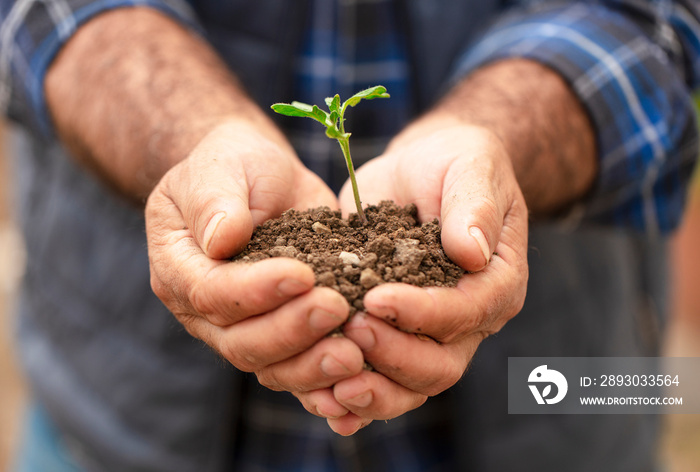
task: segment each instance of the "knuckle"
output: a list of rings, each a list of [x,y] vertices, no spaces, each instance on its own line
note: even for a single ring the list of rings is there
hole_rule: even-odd
[[[445,373],[443,377],[443,381],[440,392],[445,390],[451,387],[455,384],[461,379],[464,374],[465,370],[464,366],[456,361],[452,361],[454,362],[449,363]]]
[[[198,326],[197,321],[198,321],[196,316],[192,314],[184,312],[173,312],[173,314],[178,321],[185,329],[191,336],[204,341],[207,342],[207,340],[201,330]]]
[[[512,308],[508,314],[507,320],[508,319],[509,320],[516,316],[523,309],[525,302],[525,295],[523,292],[523,295],[516,300]]]
[[[527,292],[527,275],[510,290],[505,290],[500,294],[492,299],[484,308],[485,317],[482,326],[494,332],[500,330],[506,323],[517,315],[521,311],[524,306]]]
[[[524,275],[520,284],[517,291],[516,304],[514,308],[514,316],[521,311],[524,306],[527,292],[527,287],[529,276],[529,269],[526,262],[523,269]]]
[[[281,391],[286,390],[281,387],[280,383],[276,375],[272,369],[263,369],[255,373],[257,377],[259,383],[263,386],[271,390],[276,391]]]
[[[223,357],[235,367],[243,372],[254,372],[261,368],[261,363],[257,357],[251,352],[244,351],[237,345],[229,341],[221,340],[219,344],[215,348],[220,354]]]
[[[166,284],[164,284],[160,278],[152,271],[151,273],[150,282],[151,288],[155,295],[168,306],[168,300],[170,297],[170,292],[167,288]]]
[[[302,392],[291,392],[297,399],[299,401],[306,411],[316,416],[323,416],[319,413],[317,404],[314,400],[310,394]]]
[[[465,312],[458,316],[453,317],[444,324],[442,332],[437,340],[444,344],[450,344],[460,339],[477,328],[481,321],[479,316],[475,316],[467,312]]]
[[[442,363],[441,368],[437,377],[423,389],[423,393],[429,396],[434,396],[446,390],[454,385],[462,378],[465,369],[462,368],[457,361],[454,360]]]
[[[377,405],[372,405],[373,414],[369,415],[374,419],[379,420],[387,420],[395,418],[422,405],[428,398],[426,395],[419,393],[411,392],[405,394],[404,398],[400,401],[396,398],[387,401],[377,402]]]
[[[260,307],[265,306],[270,304],[270,301],[274,294],[266,293],[265,291],[253,289],[254,290],[247,290],[242,292],[244,295],[243,300],[241,300],[241,304],[245,304],[245,306],[252,307]]]
[[[481,221],[485,222],[485,227],[494,230],[501,227],[503,220],[503,216],[505,212],[492,198],[482,197],[477,199],[475,208],[475,212],[479,215]]]
[[[256,371],[256,375],[261,385],[274,391],[285,391],[293,393],[303,392],[309,390],[306,386],[305,376],[301,375],[297,375],[298,373],[291,371],[287,368],[280,365],[273,365]]]
[[[203,279],[193,285],[190,290],[188,296],[188,301],[193,311],[201,316],[214,325],[220,327],[226,327],[231,325],[235,319],[235,311],[231,311],[232,307],[223,310],[222,302],[217,304],[218,299],[215,292],[211,290],[212,284],[207,282],[208,277],[204,277]]]
[[[395,402],[396,398],[391,401],[377,402],[377,405],[372,405],[372,409],[374,410],[373,419],[381,420],[385,420],[394,418],[404,413],[404,411],[398,406],[398,402]]]
[[[277,330],[278,334],[275,341],[276,350],[286,356],[292,356],[297,354],[309,343],[304,343],[305,337],[303,337],[303,332],[299,330]]]
[[[146,199],[145,210],[144,214],[147,222],[153,219],[159,214],[162,207],[165,201],[170,200],[162,193],[162,184],[158,184]]]
[[[235,291],[237,295],[237,306],[244,310],[254,312],[259,312],[261,307],[268,307],[276,302],[277,296],[276,291],[272,289],[271,282],[260,277],[261,269],[261,262],[251,264],[243,263],[237,266],[235,276]]]
[[[190,290],[189,295],[189,301],[194,311],[200,314],[205,315],[212,313],[212,305],[208,291],[206,289],[206,284],[201,283],[195,283]]]

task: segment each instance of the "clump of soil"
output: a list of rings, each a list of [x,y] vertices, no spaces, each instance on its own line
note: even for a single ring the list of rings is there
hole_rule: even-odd
[[[418,224],[416,205],[410,204],[403,208],[390,201],[383,201],[378,205],[369,207],[364,211],[369,224],[363,225],[357,214],[351,214],[348,220],[342,219],[340,211],[332,211],[327,206],[304,211],[288,210],[277,219],[269,220],[256,228],[248,245],[234,260],[254,262],[272,257],[286,257],[295,258],[312,266],[316,275],[316,285],[330,287],[340,292],[351,305],[351,316],[357,310],[364,310],[363,297],[368,290],[377,285],[388,282],[401,282],[421,286],[454,286],[465,271],[449,260],[443,251],[440,239],[440,229],[437,220],[422,224]]]

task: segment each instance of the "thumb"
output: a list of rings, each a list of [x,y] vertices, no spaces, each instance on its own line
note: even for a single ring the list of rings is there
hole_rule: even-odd
[[[245,171],[239,166],[224,159],[209,158],[205,161],[190,156],[168,172],[159,186],[165,195],[179,211],[181,218],[179,230],[189,230],[202,251],[211,259],[227,259],[241,251],[249,241],[254,227],[249,205],[249,191]]]
[[[251,214],[245,203],[233,192],[218,192],[218,194],[213,193],[207,196],[208,201],[193,216],[196,238],[202,249],[207,256],[214,259],[227,259],[240,252],[250,240],[254,227]]]
[[[446,181],[442,197],[441,217],[442,221],[442,243],[448,257],[463,268],[471,272],[481,271],[487,265],[500,239],[504,222],[505,212],[508,207],[506,200],[499,185],[495,185],[488,179],[474,179],[474,167],[460,169],[458,164],[453,164],[451,168],[452,174]]]

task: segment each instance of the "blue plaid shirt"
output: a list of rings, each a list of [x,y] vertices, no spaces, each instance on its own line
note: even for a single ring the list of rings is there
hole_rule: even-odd
[[[519,6],[488,30],[457,64],[455,79],[484,63],[506,57],[526,57],[542,62],[562,74],[572,85],[591,117],[597,131],[600,171],[593,193],[573,212],[573,219],[632,227],[653,233],[672,230],[680,220],[688,175],[697,154],[697,136],[689,91],[700,87],[700,6],[692,0],[667,1],[621,0],[573,2],[551,9],[546,1],[507,2]],[[402,23],[393,7],[382,0],[377,8],[370,2],[349,1],[345,2],[310,2],[308,34],[304,40],[296,79],[296,99],[316,103],[336,91],[344,97],[367,85],[386,84],[394,99],[366,104],[351,113],[349,126],[354,136],[354,152],[359,163],[379,153],[389,137],[397,132],[416,111],[411,95]],[[43,77],[51,60],[78,25],[105,9],[128,5],[145,5],[157,8],[189,25],[197,25],[196,10],[217,8],[209,2],[170,0],[20,0],[15,2],[3,0],[0,5],[3,22],[0,55],[0,107],[12,118],[40,131],[50,129],[43,93]],[[309,125],[290,124],[293,141],[307,165],[337,188],[343,165],[331,143]],[[665,73],[674,68],[678,73]]]
[[[315,0],[311,2],[307,23],[312,26],[307,29],[301,43],[301,53],[297,62],[294,96],[299,101],[322,104],[325,97],[338,93],[343,100],[358,91],[379,84],[385,85],[392,96],[391,100],[378,100],[366,102],[348,112],[345,126],[352,134],[353,159],[357,167],[381,153],[387,141],[409,121],[411,113],[409,68],[405,40],[395,2],[382,0],[374,2],[349,1],[343,2],[331,2]],[[287,120],[281,123],[287,126],[294,145],[307,166],[338,190],[347,177],[344,160],[336,143],[328,139],[315,122],[304,120]]]
[[[456,81],[478,66],[504,57],[526,57],[542,62],[560,73],[570,83],[590,115],[597,131],[600,172],[593,192],[570,214],[571,219],[630,227],[655,233],[671,230],[680,220],[686,187],[697,152],[697,128],[689,92],[700,85],[700,6],[694,1],[609,1],[550,6],[543,1],[504,2],[524,7],[504,13],[457,61],[451,80]],[[353,134],[353,152],[357,165],[379,154],[389,139],[420,110],[413,96],[405,30],[394,0],[313,1],[309,3],[307,27],[301,43],[293,85],[293,98],[310,103],[322,103],[323,98],[337,92],[344,98],[360,89],[380,83],[388,87],[393,99],[368,102],[352,110],[347,125]],[[454,470],[452,444],[450,440],[450,394],[438,396],[416,411],[384,424],[376,422],[350,439],[332,434],[323,420],[307,414],[290,395],[267,391],[249,376],[242,408],[242,433],[233,447],[235,470],[403,470]],[[206,33],[208,24],[198,22],[196,11],[217,2],[181,2],[177,0],[108,0],[0,1],[0,103],[7,115],[43,136],[51,132],[43,94],[43,77],[58,50],[81,23],[106,9],[129,5],[148,5]],[[287,120],[284,124],[303,161],[337,189],[347,174],[337,148],[311,120]]]
[[[693,0],[666,1],[622,0],[579,2],[529,1],[505,2],[514,5],[499,23],[488,29],[457,63],[453,80],[487,62],[506,57],[527,57],[546,64],[566,77],[588,111],[596,129],[601,169],[593,191],[572,213],[571,220],[626,226],[654,233],[672,230],[680,221],[688,176],[697,154],[697,134],[690,92],[700,86],[700,6]],[[311,2],[309,23],[295,83],[295,99],[317,103],[336,91],[345,97],[364,86],[385,83],[394,99],[364,103],[350,114],[348,127],[353,133],[354,156],[359,164],[380,152],[389,137],[396,133],[416,111],[411,92],[402,24],[390,2]],[[129,5],[148,5],[197,28],[197,12],[217,9],[215,2],[171,0],[21,0],[17,1],[1,0],[0,11],[3,20],[0,55],[0,106],[8,116],[40,132],[50,130],[43,92],[43,77],[50,62],[78,25],[106,9]],[[305,163],[337,189],[342,181],[343,164],[332,144],[309,123],[298,125],[289,120],[284,124],[292,130],[291,138]],[[564,4],[552,10],[550,3]],[[207,24],[200,26],[206,34]]]

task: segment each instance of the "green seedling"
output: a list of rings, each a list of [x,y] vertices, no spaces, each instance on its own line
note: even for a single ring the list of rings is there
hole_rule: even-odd
[[[326,127],[326,134],[329,138],[337,140],[340,146],[347,165],[358,215],[363,223],[367,222],[362,206],[356,181],[353,163],[350,152],[349,141],[351,134],[344,130],[345,113],[348,107],[354,107],[363,99],[367,100],[390,97],[384,86],[378,85],[358,92],[341,104],[339,94],[326,98],[325,102],[329,110],[327,113],[316,105],[311,105],[295,101],[290,104],[284,103],[277,103],[270,106],[275,112],[283,115],[312,118]]]

